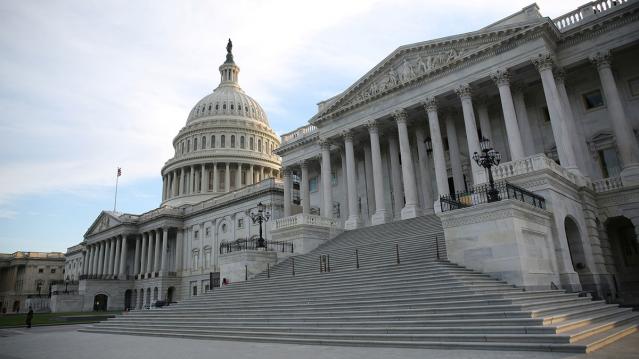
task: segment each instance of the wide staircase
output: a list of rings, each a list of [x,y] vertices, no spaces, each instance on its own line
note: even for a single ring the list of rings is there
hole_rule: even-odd
[[[446,261],[441,223],[434,215],[420,218],[346,232],[307,254],[289,258],[249,281],[236,283],[161,309],[134,311],[83,329],[87,332],[279,343],[455,349],[524,350],[582,352],[592,351],[639,330],[639,313],[574,293],[552,290],[525,291],[493,278]]]

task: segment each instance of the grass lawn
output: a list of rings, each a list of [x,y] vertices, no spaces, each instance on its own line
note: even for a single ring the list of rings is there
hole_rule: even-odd
[[[122,311],[114,311],[110,312],[75,312],[53,313],[34,313],[32,322],[32,326],[45,325],[70,324],[87,323],[96,322],[101,320],[108,315],[120,314]],[[19,314],[12,314],[0,315],[0,328],[26,326],[26,313],[21,313]],[[86,317],[86,320],[78,319],[71,321],[64,320],[62,317],[68,317],[66,316],[82,317]],[[96,318],[98,317],[104,317],[102,318]]]

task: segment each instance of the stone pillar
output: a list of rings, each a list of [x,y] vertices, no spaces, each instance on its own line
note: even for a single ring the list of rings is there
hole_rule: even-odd
[[[94,244],[95,249],[94,250],[94,261],[93,266],[94,264],[93,274],[95,275],[99,275],[101,271],[100,263],[102,256],[102,242],[97,242],[99,243]]]
[[[346,154],[344,146],[340,146],[339,150],[341,163],[340,162],[340,167],[342,171],[342,180],[340,184],[343,186],[344,199],[344,203],[343,207],[340,207],[340,215],[341,217],[343,212],[345,219],[347,219],[349,211],[348,188],[348,172],[346,169],[347,165],[346,164]],[[338,200],[337,202],[342,202]]]
[[[191,194],[195,194],[197,189],[197,181],[196,170],[194,165],[192,165],[190,170],[189,187],[190,185],[189,193]]]
[[[127,275],[126,270],[127,248],[127,236],[123,234],[121,241],[122,242],[121,247],[120,262],[119,273],[118,278],[123,279],[127,279],[126,276]]]
[[[246,177],[247,181],[247,185],[252,185],[254,182],[254,169],[252,163],[249,167],[249,170]]]
[[[163,202],[166,198],[167,179],[166,175],[163,175],[162,178],[162,200]]]
[[[390,162],[390,169],[391,187],[393,202],[393,218],[401,218],[401,210],[404,206],[402,174],[399,157],[399,146],[397,141],[397,137],[393,134],[389,134],[388,139],[388,154]]]
[[[552,71],[553,63],[552,56],[548,53],[544,53],[531,60],[539,72],[541,77],[545,97],[551,121],[551,125],[561,166],[576,174],[582,175],[578,169],[572,143],[572,134],[568,130],[566,122],[564,118],[564,114],[556,84]]]
[[[423,128],[419,125],[416,125],[415,135],[418,153],[419,163],[420,182],[422,189],[422,196],[423,208],[428,212],[433,212],[433,203],[432,180],[430,165],[430,161],[427,152],[425,144],[425,137]]]
[[[534,136],[528,116],[524,95],[524,88],[521,84],[514,85],[512,96],[516,114],[521,134],[523,134],[522,138],[524,150],[524,156],[530,156],[536,153],[534,141]]]
[[[237,163],[237,167],[235,179],[235,188],[236,190],[242,187],[242,179],[241,181],[242,175],[242,165],[241,163]]]
[[[86,259],[84,263],[83,274],[86,275],[90,275],[91,253],[91,246],[87,246],[86,248],[87,250]]]
[[[364,159],[364,178],[365,188],[367,207],[366,215],[370,218],[372,216],[375,205],[374,187],[373,180],[372,155],[371,152],[370,141],[363,141]]]
[[[114,252],[114,247],[113,239],[109,238],[106,242],[105,259],[103,271],[103,274],[108,275],[112,275],[113,266]]]
[[[175,192],[174,185],[174,172],[172,171],[168,173],[169,177],[169,192],[167,198],[168,199],[172,198],[174,195],[174,190]]]
[[[457,192],[465,190],[465,184],[463,174],[461,159],[461,155],[459,147],[456,129],[455,122],[452,114],[448,113],[445,118],[445,122],[446,126],[449,149],[449,158],[451,166],[454,185],[454,190]]]
[[[200,193],[204,193],[208,192],[209,188],[208,187],[208,178],[206,168],[206,164],[202,164],[201,167],[200,187]]]
[[[176,272],[179,272],[178,273],[182,271],[183,261],[183,230],[179,228],[177,229],[176,238]],[[214,251],[219,250],[216,248],[211,249]]]
[[[344,132],[343,137],[344,138],[346,161],[347,183],[347,197],[349,205],[349,213],[347,221],[345,223],[345,229],[357,229],[361,224],[361,220],[358,212],[357,197],[357,181],[352,133],[348,132]]]
[[[310,197],[309,186],[308,169],[308,165],[306,161],[302,161],[300,164],[301,173],[300,192],[300,197],[302,208],[302,213],[306,215],[310,214]]]
[[[141,248],[142,235],[138,236],[135,241],[134,262],[134,268],[133,275],[135,275],[139,274],[140,264],[140,252]]]
[[[219,171],[217,165],[217,163],[214,163],[213,166],[213,192],[219,192]]]
[[[284,168],[284,177],[283,181],[284,195],[283,199],[284,203],[284,218],[292,215],[291,207],[291,193],[292,189],[291,182],[291,178],[292,176],[290,168]]]
[[[119,273],[119,269],[121,258],[121,253],[122,239],[120,238],[115,238],[114,241],[115,246],[114,253],[114,260],[113,269],[111,273],[114,276]]]
[[[599,52],[591,59],[597,67],[598,72],[602,86],[604,96],[607,102],[607,110],[609,114],[609,119],[615,136],[617,147],[622,165],[621,180],[626,185],[635,184],[639,183],[639,147],[631,124],[625,112],[611,68],[611,54],[609,50],[604,52]]]
[[[479,120],[480,128],[482,136],[491,140],[492,142],[494,139],[492,130],[492,126],[490,122],[490,118],[488,112],[488,107],[486,103],[486,99],[484,98],[480,100],[479,99],[477,107],[477,112]]]
[[[139,272],[137,273],[143,276],[147,271],[147,264],[148,252],[147,248],[148,242],[148,232],[144,232],[142,235],[141,242],[140,264]]]
[[[98,259],[99,257],[97,273],[98,275],[102,275],[104,273],[103,268],[104,270],[104,266],[105,246],[105,242],[101,241],[99,245],[100,245]]]
[[[95,275],[96,273],[96,267],[97,259],[96,261],[97,255],[97,248],[94,243],[92,246],[91,244],[91,252],[90,271],[89,275]]]
[[[162,233],[160,229],[156,230],[154,230],[154,259],[153,266],[152,268],[153,272],[159,272],[160,270],[160,259],[161,239]]]
[[[443,143],[437,111],[437,103],[436,98],[432,97],[425,100],[424,107],[428,116],[428,122],[430,131],[433,154],[435,174],[438,193],[438,197],[450,194],[448,179]]]
[[[152,273],[153,271],[153,267],[152,267],[154,254],[153,250],[155,233],[153,230],[147,233],[148,237],[147,256],[147,261],[146,272],[148,273]]]
[[[474,184],[476,185],[487,181],[487,177],[484,168],[480,167],[476,162],[472,160],[472,157],[475,152],[481,153],[478,135],[472,102],[472,89],[468,84],[464,84],[455,90],[461,100],[467,140],[469,153],[469,157],[471,164],[471,170]],[[511,106],[512,104],[512,98],[511,100]]]
[[[230,192],[230,163],[227,162],[226,164],[225,177],[225,191],[226,193]]]
[[[415,178],[414,163],[412,159],[410,144],[406,122],[407,115],[405,110],[399,110],[393,114],[394,117],[397,124],[400,149],[402,174],[404,188],[405,204],[401,212],[401,219],[407,219],[416,217],[421,214],[418,205],[418,199],[416,182]]]
[[[373,179],[375,195],[375,212],[371,218],[371,223],[374,225],[386,223],[387,219],[387,215],[385,207],[384,194],[384,179],[381,154],[381,151],[379,139],[379,130],[376,121],[368,121],[368,128],[370,140],[373,175]]]
[[[331,163],[330,154],[330,144],[325,140],[320,142],[321,149],[322,163],[321,174],[322,178],[323,196],[323,201],[322,216],[328,218],[333,218],[333,214],[332,183]]]
[[[262,166],[260,169],[260,181],[264,180],[265,178],[265,167]]]
[[[167,263],[168,241],[168,237],[169,229],[170,228],[166,227],[163,229],[162,244],[161,265],[161,272],[166,275],[167,269]]]
[[[510,151],[512,161],[516,161],[525,157],[522,139],[510,88],[510,74],[508,70],[498,70],[490,76],[497,86],[498,86],[507,135]]]

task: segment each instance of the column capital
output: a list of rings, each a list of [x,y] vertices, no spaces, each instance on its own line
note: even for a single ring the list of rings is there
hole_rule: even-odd
[[[460,97],[461,100],[470,99],[472,96],[472,89],[470,85],[468,84],[462,84],[457,88],[455,90],[456,94]]]
[[[552,69],[555,63],[555,60],[553,56],[550,52],[544,52],[546,53],[541,53],[531,59],[531,61],[536,68],[540,72],[545,70]]]
[[[609,49],[604,51],[599,51],[594,54],[590,57],[590,61],[596,66],[598,70],[602,68],[609,67],[611,66],[612,56],[612,55]]]
[[[379,133],[379,131],[378,122],[375,120],[370,120],[366,122],[367,129],[368,127],[369,134],[372,133]]]
[[[427,113],[430,112],[437,112],[438,108],[438,102],[434,96],[432,97],[427,97],[422,103],[423,106]]]
[[[405,123],[407,118],[407,112],[402,108],[403,109],[398,109],[393,111],[392,115],[394,119],[397,123]]]
[[[353,140],[353,134],[351,130],[345,130],[343,131],[342,131],[341,135],[343,138],[345,142],[352,142]]]
[[[302,160],[298,162],[298,164],[300,168],[301,169],[308,168],[309,164],[309,160]]]
[[[492,73],[490,76],[492,80],[498,87],[501,86],[508,86],[510,83],[511,79],[511,75],[508,69],[503,69],[505,70],[498,70]]]
[[[320,139],[318,142],[320,146],[321,150],[328,150],[330,151],[331,142],[327,139]]]
[[[554,79],[555,77],[556,82],[560,84],[564,84],[565,83],[566,75],[565,70],[561,67],[556,67],[553,71]]]

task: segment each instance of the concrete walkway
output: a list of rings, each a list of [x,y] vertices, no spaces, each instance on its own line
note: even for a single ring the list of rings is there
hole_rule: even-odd
[[[601,359],[605,358],[624,359],[637,359],[639,351],[639,334],[633,334],[599,351],[586,355],[579,355],[562,353],[486,351],[411,349],[344,347],[316,346],[199,340],[153,337],[85,333],[77,332],[83,325],[35,327],[30,329],[0,329],[0,359],[91,359],[132,358],[173,359],[177,358],[238,359],[250,358],[271,359],[302,358],[332,359],[337,358],[353,359],[357,358],[374,359],[391,359],[395,358],[410,359],[447,359],[451,358],[470,359],[496,358],[503,359],[544,359],[548,358],[577,359]]]

